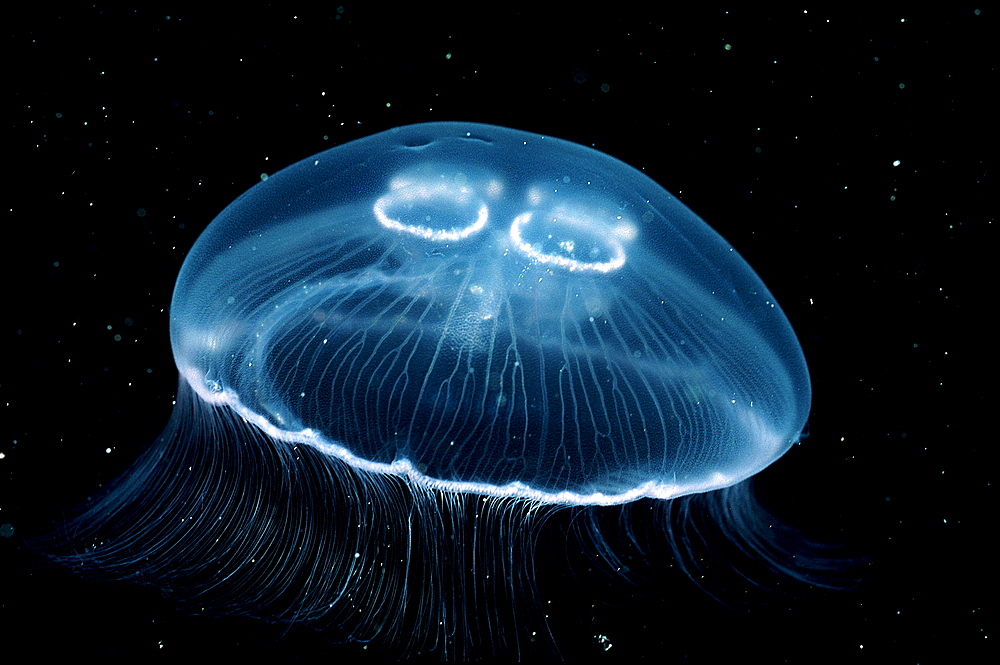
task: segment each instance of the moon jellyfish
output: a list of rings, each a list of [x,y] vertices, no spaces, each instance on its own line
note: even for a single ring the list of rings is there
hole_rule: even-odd
[[[534,593],[534,543],[545,521],[564,511],[595,511],[642,500],[665,504],[706,492],[719,533],[793,578],[794,548],[768,535],[761,508],[740,487],[799,441],[810,407],[810,384],[801,348],[776,299],[731,245],[657,183],[613,157],[563,140],[478,123],[442,122],[393,129],[322,152],[263,180],[226,208],[204,231],[182,265],[170,310],[170,339],[180,378],[175,410],[164,432],[125,475],[82,511],[68,527],[74,552],[64,558],[87,573],[157,585],[193,611],[308,624],[342,638],[459,658],[510,650],[547,633]],[[668,541],[684,526],[663,521],[656,533]],[[589,542],[602,548],[601,519],[592,519]],[[683,560],[685,545],[670,545]]]

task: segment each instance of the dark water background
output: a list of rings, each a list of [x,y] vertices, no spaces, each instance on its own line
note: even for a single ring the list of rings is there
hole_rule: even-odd
[[[814,396],[809,438],[758,478],[758,488],[778,513],[833,540],[848,541],[871,557],[856,592],[766,598],[748,608],[726,608],[674,577],[635,589],[590,572],[577,551],[578,577],[568,577],[562,560],[543,570],[541,594],[564,658],[708,663],[750,656],[766,662],[972,663],[984,655],[995,616],[988,548],[995,431],[987,430],[996,355],[992,329],[996,204],[996,13],[967,6],[910,11],[675,9],[548,10],[502,5],[454,13],[418,5],[402,11],[362,3],[301,10],[278,8],[233,12],[40,6],[11,15],[8,25],[5,258],[0,485],[0,652],[18,662],[50,656],[189,661],[269,658],[315,662],[377,655],[359,648],[238,618],[184,616],[156,590],[88,583],[38,564],[22,545],[126,468],[168,419],[177,381],[167,335],[170,291],[185,254],[216,213],[265,174],[340,143],[398,125],[435,120],[472,120],[548,134],[595,147],[641,169],[679,197],[730,241],[771,287],[799,335],[812,373]]]

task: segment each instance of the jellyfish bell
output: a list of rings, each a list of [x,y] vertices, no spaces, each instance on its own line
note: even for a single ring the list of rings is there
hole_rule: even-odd
[[[747,263],[701,219],[648,177],[608,155],[563,140],[474,123],[444,122],[399,127],[328,150],[270,176],[237,199],[205,229],[183,264],[170,308],[170,339],[180,378],[177,405],[166,431],[126,475],[74,520],[74,564],[86,570],[184,589],[177,599],[204,612],[238,613],[280,622],[304,622],[339,632],[347,639],[442,650],[447,655],[506,648],[534,638],[518,634],[519,614],[532,615],[532,546],[540,525],[562,507],[616,505],[643,499],[668,500],[735,486],[775,461],[799,439],[811,405],[809,379],[801,348],[775,299]],[[743,495],[718,512],[749,532],[754,509]],[[746,548],[779,557],[783,548],[742,536]]]
[[[405,475],[413,482],[442,489],[565,503],[618,503],[642,496],[665,498],[732,485],[765,467],[797,440],[809,408],[809,384],[800,348],[772,295],[730,246],[662,188],[613,158],[565,141],[480,125],[435,122],[393,130],[321,153],[265,180],[228,207],[201,236],[181,270],[171,311],[171,340],[182,375],[204,401],[228,406],[277,438],[310,444],[367,471]]]

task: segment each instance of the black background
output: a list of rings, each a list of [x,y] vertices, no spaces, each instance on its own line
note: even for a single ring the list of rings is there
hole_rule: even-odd
[[[986,539],[994,467],[986,457],[996,432],[984,429],[993,403],[995,281],[996,15],[967,5],[915,11],[668,9],[484,6],[464,11],[359,4],[202,11],[81,6],[67,11],[43,5],[8,17],[5,261],[0,482],[0,640],[5,662],[75,655],[132,661],[157,657],[167,660],[379,658],[372,648],[335,644],[305,630],[283,630],[242,618],[187,617],[153,590],[88,582],[40,563],[25,545],[126,467],[167,422],[177,383],[168,340],[168,310],[174,279],[189,248],[216,213],[265,174],[352,139],[404,124],[461,118],[563,137],[614,155],[662,183],[727,238],[767,282],[800,336],[812,374],[814,399],[808,439],[756,479],[776,511],[867,554],[857,591],[762,599],[748,607],[721,606],[675,576],[637,588],[586,571],[542,570],[541,589],[563,658],[707,663],[752,657],[767,662],[972,663],[986,652],[993,613],[993,555]]]

